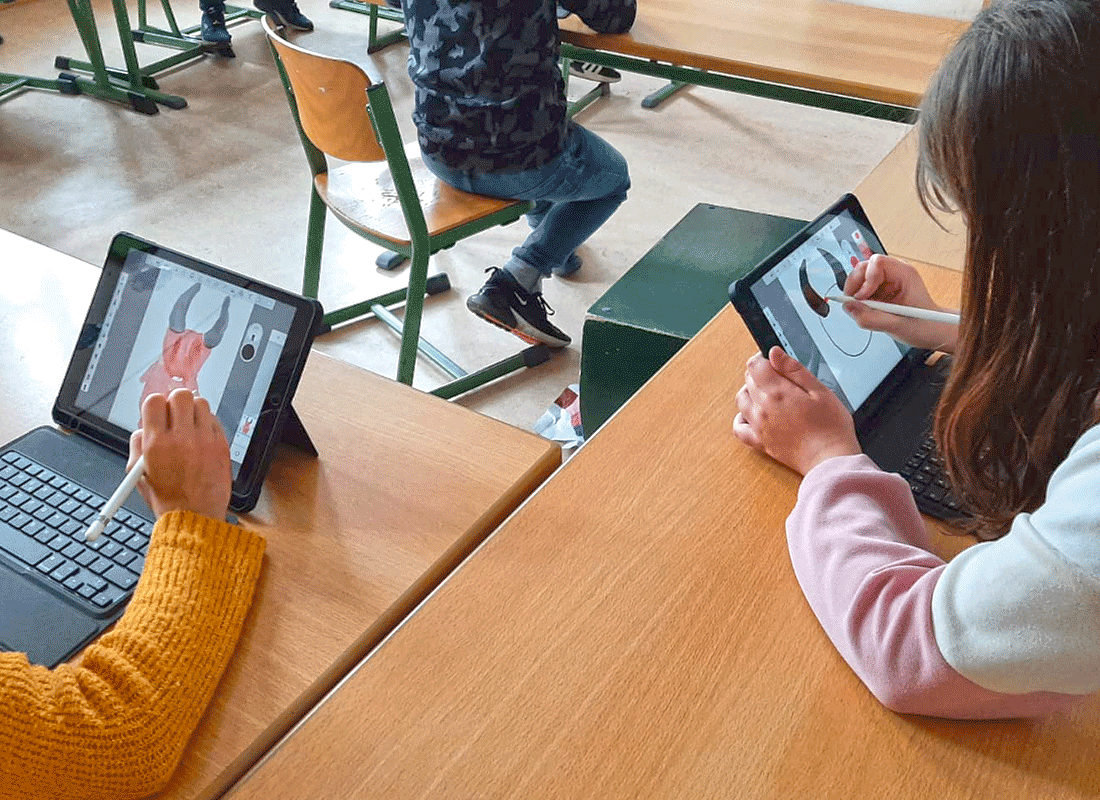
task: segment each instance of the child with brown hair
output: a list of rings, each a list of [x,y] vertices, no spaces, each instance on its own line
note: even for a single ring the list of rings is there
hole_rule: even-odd
[[[796,577],[828,636],[866,685],[890,708],[909,713],[962,718],[1016,717],[1046,713],[1100,689],[1100,216],[1100,4],[1092,0],[1003,0],[982,11],[939,69],[921,104],[917,185],[924,208],[958,209],[968,224],[960,327],[900,318],[851,301],[844,308],[863,328],[884,331],[907,343],[954,353],[953,365],[935,417],[934,435],[955,492],[973,516],[967,529],[982,539],[946,564],[927,550],[926,529],[904,478],[882,472],[860,451],[850,417],[835,396],[779,348],[750,360],[737,399],[736,436],[805,476],[786,530]],[[898,259],[877,255],[855,268],[843,288],[851,296],[936,309],[916,270]]]

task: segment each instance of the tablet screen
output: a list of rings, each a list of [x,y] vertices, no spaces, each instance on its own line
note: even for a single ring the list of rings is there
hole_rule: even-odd
[[[841,304],[823,300],[827,293],[841,293],[846,277],[858,262],[884,250],[869,225],[861,224],[849,209],[840,207],[823,216],[799,235],[800,242],[760,275],[749,287],[752,295],[785,350],[803,364],[837,395],[850,411],[855,411],[902,359],[908,348],[885,334],[863,330],[844,312]]]
[[[296,311],[291,306],[167,260],[152,253],[130,250],[117,280],[73,404],[80,411],[98,416],[130,432],[140,426],[140,407],[146,396],[156,392],[167,394],[177,387],[191,389],[207,400],[226,433],[235,477],[246,453]]]
[[[207,400],[228,438],[234,481],[231,510],[247,510],[254,505],[285,420],[322,311],[315,300],[305,298],[120,232],[113,241],[53,412],[57,422],[124,454],[130,433],[140,426],[140,408],[151,393],[167,394],[180,387],[194,391]]]

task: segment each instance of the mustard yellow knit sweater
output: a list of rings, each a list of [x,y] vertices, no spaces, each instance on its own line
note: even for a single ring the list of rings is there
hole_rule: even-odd
[[[88,800],[144,797],[162,788],[174,771],[188,741],[210,699],[235,648],[258,579],[265,540],[238,527],[187,512],[173,512],[162,517],[154,529],[144,571],[128,609],[115,627],[87,648],[78,666],[64,664],[51,671],[28,663],[22,654],[0,652],[0,798],[80,798]]]

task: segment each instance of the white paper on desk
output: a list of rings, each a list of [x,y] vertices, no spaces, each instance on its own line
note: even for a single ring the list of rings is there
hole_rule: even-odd
[[[559,442],[566,448],[576,447],[583,443],[584,438],[580,414],[579,395],[579,385],[571,383],[535,423],[534,431],[545,438]]]

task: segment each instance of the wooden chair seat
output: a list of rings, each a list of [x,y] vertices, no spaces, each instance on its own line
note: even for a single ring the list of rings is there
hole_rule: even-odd
[[[317,175],[314,180],[316,191],[328,208],[346,225],[383,238],[397,245],[408,247],[411,241],[388,162],[351,162]],[[465,192],[455,188],[438,179],[425,165],[416,142],[405,144],[405,151],[429,233],[432,237],[516,205],[524,201],[503,200]]]

